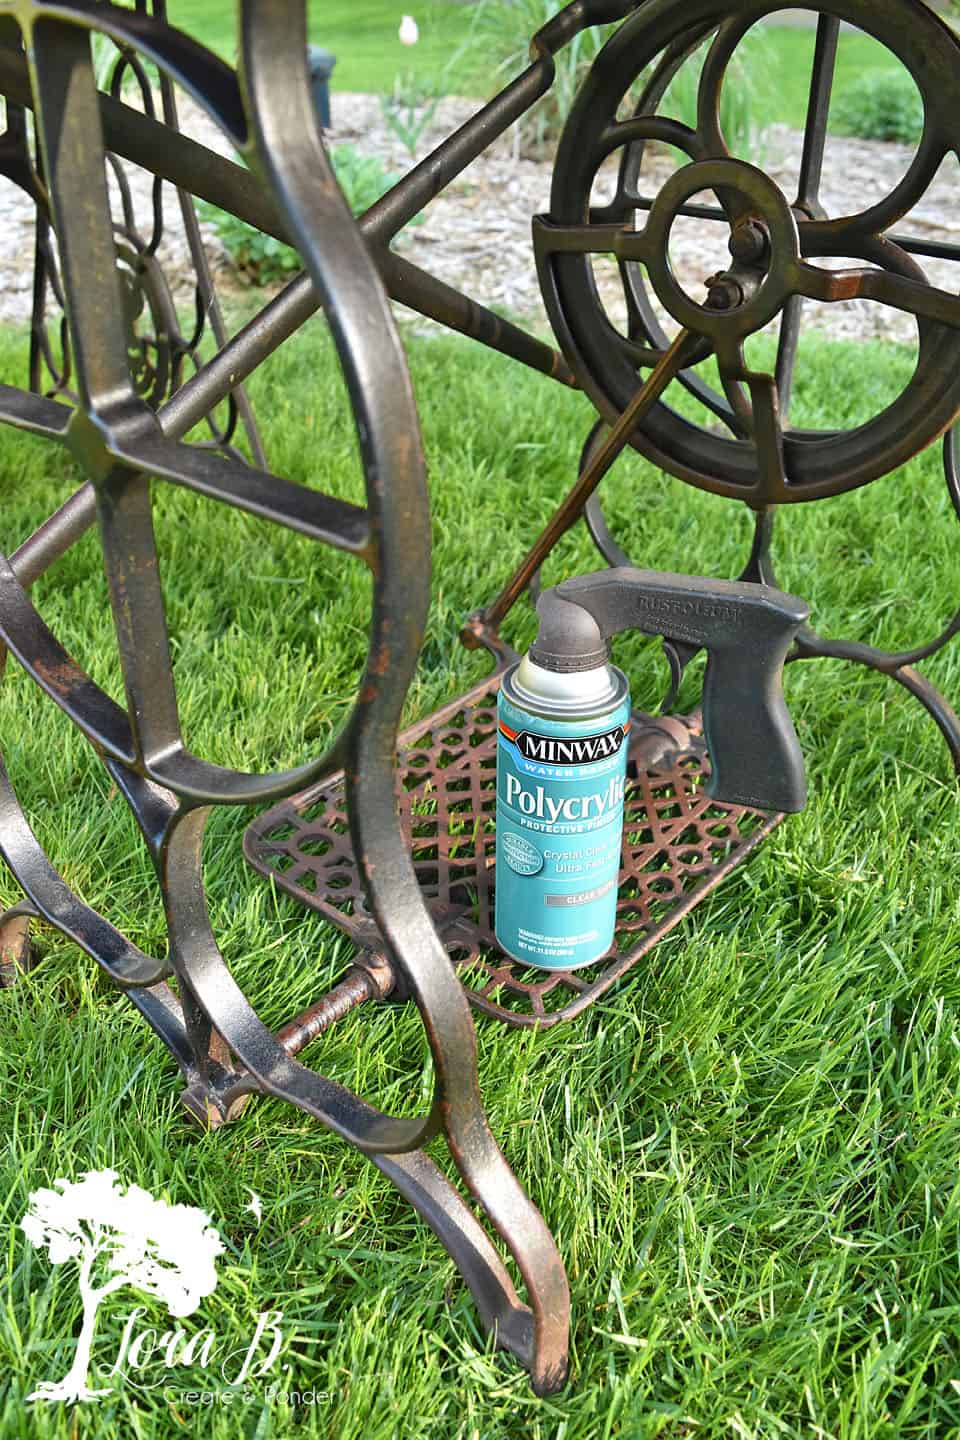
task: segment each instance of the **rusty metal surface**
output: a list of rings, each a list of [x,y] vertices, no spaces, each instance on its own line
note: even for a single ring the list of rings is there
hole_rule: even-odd
[[[635,716],[632,732],[616,937],[611,951],[597,963],[575,972],[546,973],[514,962],[498,949],[493,935],[497,676],[454,701],[400,737],[397,760],[397,799],[402,826],[420,886],[438,931],[475,1009],[513,1026],[547,1028],[578,1015],[621,978],[704,899],[784,818],[711,801],[701,787],[708,766],[698,722]],[[243,848],[250,863],[284,890],[332,922],[365,950],[380,954],[383,942],[365,903],[362,881],[349,842],[342,777],[334,777],[267,810],[248,827]]]
[[[34,959],[30,930],[31,920],[36,918],[36,911],[29,901],[20,901],[0,915],[0,988],[12,986],[19,978],[33,967]]]

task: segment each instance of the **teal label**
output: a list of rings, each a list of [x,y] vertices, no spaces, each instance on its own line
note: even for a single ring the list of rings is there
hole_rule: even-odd
[[[611,946],[614,933],[622,837],[630,715],[629,697],[614,711],[590,721],[564,721],[537,716],[515,706],[501,691],[498,708],[495,927],[497,941],[511,957],[545,969],[573,969],[601,958]]]

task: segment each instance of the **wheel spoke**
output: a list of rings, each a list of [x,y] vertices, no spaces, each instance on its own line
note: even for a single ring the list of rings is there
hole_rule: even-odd
[[[655,66],[638,101],[637,115],[647,114],[662,102],[672,82],[683,65],[696,51],[714,28],[713,21],[704,25],[700,25],[672,42]]]
[[[129,456],[124,456],[122,443],[111,447],[114,458],[120,461],[111,476],[97,488],[98,512],[130,717],[138,753],[152,775],[163,774],[164,756],[175,763],[171,775],[199,785],[212,770],[183,751],[152,518],[149,474],[154,474],[263,518],[368,558],[369,528],[365,510],[206,451],[139,434]]]
[[[819,206],[819,196],[840,29],[840,21],[835,17],[821,13],[818,24],[798,188],[797,206],[812,214]]]
[[[719,347],[717,354],[717,362],[721,384],[735,423],[727,422],[735,435],[748,440],[753,440],[755,420],[753,408],[743,382],[747,372],[742,346],[735,342]]]
[[[553,254],[585,254],[612,255],[622,261],[643,261],[651,254],[645,231],[633,231],[620,224],[591,224],[569,225],[559,224],[542,215],[533,217],[532,226],[535,250],[538,256]]]
[[[0,852],[39,914],[93,958],[114,983],[123,987],[152,986],[171,973],[167,961],[152,958],[135,946],[118,930],[71,891],[63,877],[54,867],[39,843],[22,810],[4,765],[0,759]]]
[[[17,658],[22,666],[98,750],[127,764],[133,763],[135,756],[128,717],[124,710],[88,676],[58,641],[30,601],[8,560],[0,554],[0,640]]]
[[[749,370],[742,345],[736,343],[718,348],[718,363],[725,387],[732,400],[739,394],[741,405],[746,403],[745,386],[750,398],[750,431],[756,455],[757,472],[756,491],[764,506],[774,505],[783,499],[787,488],[784,454],[783,430],[777,386],[773,376]]]
[[[804,223],[802,228],[821,253],[848,254],[866,238],[887,232],[913,210],[930,188],[950,148],[932,125],[928,125],[916,154],[906,174],[888,195],[876,205],[855,215]]]
[[[697,133],[702,159],[728,159],[732,157],[721,128],[722,90],[729,64],[740,42],[754,22],[754,16],[746,15],[726,22],[720,26],[705,59],[700,77],[697,102],[698,112]],[[749,204],[739,192],[726,188],[715,192],[731,227],[749,211]]]
[[[752,17],[735,21],[729,21],[721,25],[708,51],[701,70],[697,98],[697,129],[706,150],[712,158],[726,158],[730,155],[720,126],[721,94],[727,68],[738,45],[752,23]]]
[[[818,23],[796,205],[812,216],[820,212],[819,198],[841,23],[836,17],[821,14]],[[781,324],[775,373],[781,411],[781,420],[785,423],[789,414],[803,311],[803,297],[791,296],[786,305]]]
[[[639,97],[632,120],[642,120],[653,115],[662,103],[673,80],[687,61],[692,57],[713,28],[713,23],[700,26],[675,40],[668,48],[655,67]],[[645,149],[644,138],[625,146],[620,174],[619,183],[625,193],[635,197],[638,193]],[[703,149],[696,131],[689,131],[697,148],[697,153],[693,158],[703,158]]]
[[[248,513],[365,559],[371,541],[367,513],[363,508],[207,450],[183,444],[174,444],[159,436],[139,438],[128,454],[121,443],[111,448],[115,458],[215,500],[223,501]]]
[[[105,566],[110,589],[120,659],[137,756],[148,766],[159,757],[182,746],[166,619],[152,519],[149,477],[118,466],[107,482],[96,490]]]
[[[960,245],[895,233],[888,233],[886,238],[908,254],[921,256],[925,258],[948,260],[954,262],[960,262]]]
[[[771,376],[751,373],[745,377],[750,390],[754,417],[754,440],[757,457],[759,486],[766,504],[774,504],[783,497],[786,486],[783,435],[776,382]]]
[[[704,158],[729,158],[730,154],[721,126],[722,90],[729,64],[742,40],[757,18],[755,14],[744,14],[721,24],[707,54],[701,71],[697,100],[697,129],[699,142],[704,152]],[[719,195],[724,206],[742,203],[736,195]],[[735,218],[731,211],[729,218]]]
[[[887,270],[871,268],[830,271],[802,262],[797,266],[797,293],[822,302],[835,303],[857,299],[872,300],[917,317],[960,328],[960,296],[906,276],[894,274]]]
[[[781,321],[775,372],[780,401],[782,420],[786,422],[791,404],[796,361],[798,352],[803,308],[803,296],[791,295],[786,302]]]
[[[57,402],[6,384],[0,384],[0,422],[49,439],[63,441],[73,412],[71,408]]]
[[[602,133],[597,153],[597,167],[616,149],[655,141],[678,149],[695,161],[708,158],[707,151],[698,133],[683,122],[668,117],[644,115],[638,115],[629,119],[612,123]]]
[[[34,24],[28,52],[36,107],[36,120],[59,248],[64,289],[80,395],[86,409],[103,412],[124,403],[137,405],[128,365],[123,306],[116,259],[97,91],[93,72],[89,34],[79,27],[41,19]]]

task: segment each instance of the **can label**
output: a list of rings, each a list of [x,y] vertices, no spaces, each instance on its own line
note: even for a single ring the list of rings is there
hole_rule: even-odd
[[[501,689],[498,704],[495,931],[499,945],[513,958],[549,970],[571,969],[591,963],[605,954],[613,941],[621,852],[630,713],[629,696],[613,711],[591,720],[560,720],[530,713],[510,700]]]

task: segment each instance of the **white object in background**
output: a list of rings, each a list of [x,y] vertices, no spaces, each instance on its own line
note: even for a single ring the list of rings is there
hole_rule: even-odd
[[[413,45],[417,43],[419,38],[419,30],[415,20],[411,15],[403,15],[399,29],[399,40],[405,45]]]

